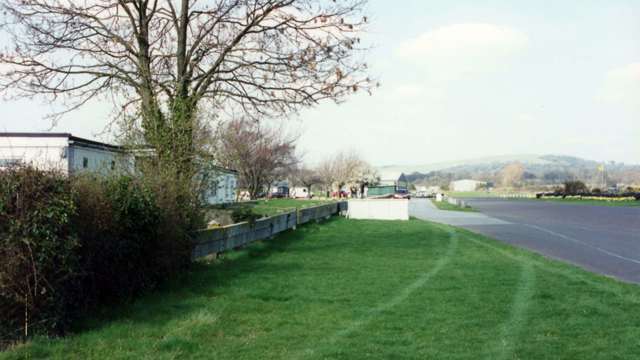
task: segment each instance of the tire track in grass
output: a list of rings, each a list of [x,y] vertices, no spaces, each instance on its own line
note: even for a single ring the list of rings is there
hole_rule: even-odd
[[[527,321],[527,315],[530,303],[535,290],[536,275],[532,264],[524,262],[522,265],[521,275],[517,290],[514,296],[509,317],[502,327],[501,332],[500,341],[497,345],[497,360],[512,358],[521,333]]]
[[[567,270],[550,266],[544,262],[536,260],[520,254],[510,252],[497,246],[490,244],[489,242],[476,239],[470,236],[465,236],[465,239],[483,247],[490,249],[498,253],[515,261],[526,263],[542,271],[552,274],[562,276],[569,279],[583,282],[590,285],[599,290],[613,294],[627,301],[640,305],[640,299],[637,295],[625,293],[619,289],[613,289],[603,284],[602,282],[593,280],[583,275],[570,272]],[[604,278],[610,279],[615,282],[621,282],[615,278],[611,278],[600,275]],[[526,249],[521,251],[529,252],[544,257],[544,255],[540,255],[532,251]],[[551,259],[551,261],[558,261],[560,260]],[[567,264],[570,266],[577,266],[572,264]],[[587,271],[585,270],[579,269],[582,271]],[[593,274],[597,276],[599,274]]]
[[[377,318],[379,314],[392,308],[402,303],[413,293],[424,286],[428,281],[439,273],[451,260],[458,248],[458,235],[456,231],[447,229],[450,241],[445,254],[438,259],[432,269],[422,275],[412,283],[398,292],[396,296],[386,303],[381,304],[367,312],[367,314],[361,318],[353,321],[345,328],[334,333],[326,342],[334,344],[341,339],[355,332],[364,327]],[[303,356],[310,356],[315,354],[315,349],[306,348]]]

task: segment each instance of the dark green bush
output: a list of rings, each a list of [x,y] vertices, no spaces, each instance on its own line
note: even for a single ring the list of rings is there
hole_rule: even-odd
[[[205,225],[203,214],[200,207],[198,195],[193,189],[188,181],[181,181],[169,176],[159,176],[145,177],[145,182],[155,195],[155,200],[159,210],[159,223],[157,227],[157,248],[152,257],[154,272],[162,279],[172,275],[185,269],[191,264],[192,244],[192,236],[194,229],[202,229]]]
[[[245,222],[245,221],[251,223],[255,222],[260,216],[254,212],[250,206],[242,205],[233,209],[232,214],[231,212],[231,217],[234,223]]]
[[[72,189],[68,181],[59,174],[24,168],[14,168],[2,172],[0,179],[0,340],[23,338],[37,332],[52,333],[62,333],[72,318],[67,314],[75,307],[74,289],[80,278],[78,251],[80,244],[72,228],[71,221],[76,210]]]
[[[35,333],[62,334],[74,318],[98,305],[131,299],[142,292],[154,288],[159,282],[189,266],[191,258],[190,231],[200,225],[196,204],[187,185],[158,176],[145,178],[125,176],[109,178],[82,176],[69,178],[58,174],[25,168],[0,171],[0,311],[0,339],[18,339]]]
[[[575,181],[566,181],[564,184],[564,194],[571,195],[588,193],[590,191],[589,190],[585,183],[581,181],[577,180]]]
[[[83,243],[82,259],[87,263],[83,267],[89,271],[89,286],[95,287],[93,294],[98,297],[98,302],[104,302],[130,298],[145,290],[155,287],[157,283],[188,266],[191,259],[191,246],[190,235],[191,229],[196,228],[193,204],[185,203],[189,200],[182,196],[179,186],[170,180],[159,181],[156,177],[153,181],[124,176],[123,177],[104,179],[78,179],[74,181],[78,197],[77,201],[79,209],[75,224]]]
[[[93,301],[100,303],[129,298],[143,290],[152,287],[156,281],[150,259],[156,251],[161,212],[156,204],[153,192],[142,184],[130,177],[118,177],[120,178],[100,179],[80,178],[73,181],[77,196],[78,211],[74,219],[74,227],[83,244],[80,251],[83,269],[86,275],[84,288],[89,292],[83,296],[91,296]]]

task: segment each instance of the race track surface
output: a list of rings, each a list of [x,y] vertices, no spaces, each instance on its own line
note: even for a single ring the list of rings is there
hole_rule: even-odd
[[[591,271],[629,282],[640,283],[640,207],[611,207],[568,204],[531,200],[472,199],[467,202],[482,213],[442,211],[435,208],[429,199],[413,199],[410,204],[410,214],[418,218],[462,227],[508,243],[535,251],[549,257],[567,261]]]

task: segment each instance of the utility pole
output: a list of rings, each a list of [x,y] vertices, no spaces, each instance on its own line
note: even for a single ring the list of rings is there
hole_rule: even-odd
[[[601,174],[602,186],[602,190],[606,192],[605,174],[605,168],[604,164],[602,164],[598,166],[598,170]]]

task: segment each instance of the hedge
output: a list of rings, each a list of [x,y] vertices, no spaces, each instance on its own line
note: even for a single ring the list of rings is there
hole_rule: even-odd
[[[160,177],[147,178],[124,176],[109,178],[69,177],[56,173],[21,167],[0,171],[0,339],[5,344],[37,334],[60,335],[68,331],[71,323],[81,315],[100,305],[129,300],[143,292],[152,288],[171,275],[189,266],[191,253],[190,230],[199,225],[196,208],[186,187]]]
[[[615,194],[607,193],[591,192],[569,193],[561,191],[556,192],[538,193],[536,195],[537,198],[557,198],[559,197],[564,199],[567,198],[596,199],[607,200],[640,200],[640,192],[630,192]]]

